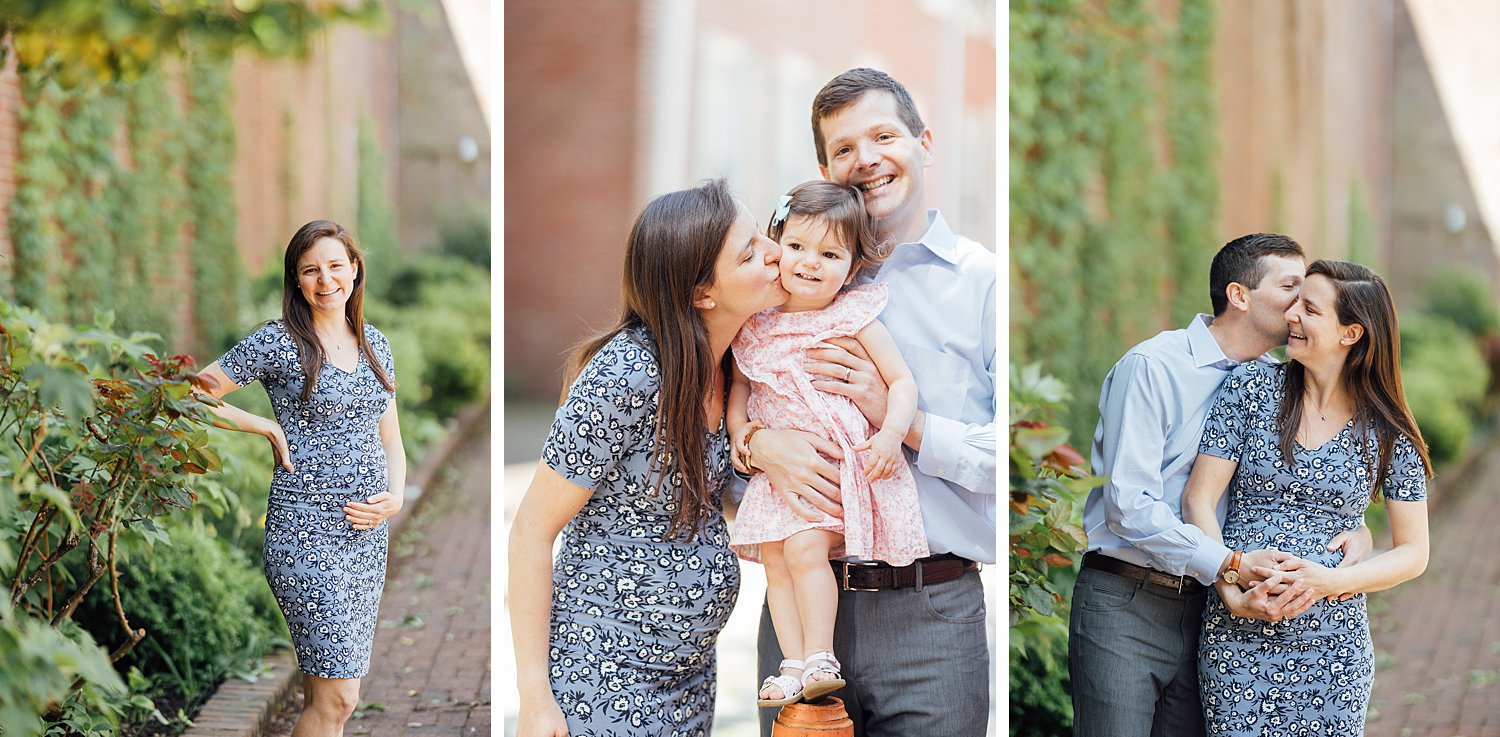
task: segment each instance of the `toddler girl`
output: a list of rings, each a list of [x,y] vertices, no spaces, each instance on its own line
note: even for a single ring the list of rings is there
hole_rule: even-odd
[[[814,180],[794,187],[780,202],[767,234],[781,244],[781,283],[791,296],[783,306],[751,316],[732,344],[736,367],[727,418],[734,446],[733,463],[742,472],[753,473],[731,534],[731,547],[746,560],[760,560],[767,570],[768,604],[779,645],[784,655],[805,654],[803,658],[782,660],[780,674],[766,678],[759,695],[759,706],[778,706],[819,697],[846,685],[832,651],[838,589],[829,559],[845,557],[904,565],[928,554],[913,476],[903,456],[902,442],[917,410],[917,388],[889,332],[876,319],[888,300],[884,283],[850,287],[859,271],[878,264],[874,225],[856,188]],[[842,520],[817,511],[817,521],[801,518],[755,466],[748,449],[750,437],[761,428],[804,430],[836,442],[843,451],[840,473]],[[838,335],[856,338],[889,387],[884,427],[875,432],[851,398],[815,389],[803,366],[806,351]]]

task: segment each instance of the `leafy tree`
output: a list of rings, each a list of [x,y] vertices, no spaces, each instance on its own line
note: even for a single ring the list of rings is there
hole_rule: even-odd
[[[0,32],[8,41],[6,52],[14,51],[23,70],[46,70],[66,87],[89,81],[134,80],[168,56],[180,55],[190,47],[224,58],[241,46],[267,56],[306,56],[316,35],[336,21],[374,22],[382,18],[379,0],[0,0]]]

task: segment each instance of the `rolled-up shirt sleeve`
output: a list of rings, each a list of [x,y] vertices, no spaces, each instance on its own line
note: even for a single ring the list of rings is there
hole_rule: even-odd
[[[1100,466],[1095,473],[1109,477],[1101,492],[1108,529],[1148,557],[1152,567],[1175,576],[1187,574],[1206,584],[1213,583],[1229,549],[1179,517],[1180,499],[1170,503],[1165,497],[1162,468],[1165,453],[1167,422],[1163,409],[1169,393],[1162,390],[1169,379],[1160,365],[1142,355],[1128,355],[1117,364],[1101,414]]]

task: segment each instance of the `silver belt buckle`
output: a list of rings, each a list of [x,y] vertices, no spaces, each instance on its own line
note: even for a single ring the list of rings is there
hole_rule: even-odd
[[[853,562],[843,561],[842,589],[846,591],[861,591],[872,592],[882,590],[877,588],[859,588],[850,586],[849,581],[849,570],[851,566],[864,567],[877,567],[882,564],[875,562]]]

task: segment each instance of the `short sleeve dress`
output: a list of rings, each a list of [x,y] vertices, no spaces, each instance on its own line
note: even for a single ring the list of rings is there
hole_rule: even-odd
[[[1339,602],[1318,601],[1302,615],[1274,624],[1233,616],[1215,593],[1205,607],[1199,654],[1199,684],[1209,736],[1317,735],[1362,735],[1373,676],[1373,652],[1364,594]],[[1286,366],[1251,362],[1236,368],[1221,386],[1208,415],[1199,451],[1239,462],[1229,487],[1228,511],[1223,530],[1225,545],[1243,551],[1273,547],[1329,567],[1339,564],[1343,551],[1327,551],[1324,546],[1333,536],[1358,527],[1371,500],[1377,472],[1369,458],[1378,448],[1373,431],[1362,442],[1353,420],[1334,437],[1314,450],[1294,445],[1295,464],[1287,466],[1280,451],[1276,415],[1282,400]],[[1426,470],[1410,438],[1398,436],[1382,492],[1389,501],[1420,501],[1426,498]]]
[[[561,548],[554,562],[549,658],[549,682],[573,736],[707,737],[712,727],[716,682],[716,641],[738,598],[739,572],[719,506],[729,468],[725,430],[703,431],[713,514],[691,540],[667,537],[683,476],[675,470],[662,479],[655,469],[671,455],[657,447],[654,438],[662,376],[652,340],[646,330],[636,329],[619,332],[587,363],[558,410],[542,456],[546,465],[577,486],[593,490],[592,496],[563,530]]]
[[[803,365],[806,350],[830,337],[853,336],[875,319],[887,303],[886,285],[878,283],[844,290],[825,309],[785,313],[772,309],[752,315],[731,345],[738,368],[752,382],[747,415],[770,429],[795,429],[814,433],[837,443],[843,451],[840,479],[843,520],[819,512],[821,519],[809,522],[789,508],[763,472],[752,475],[738,511],[731,544],[737,554],[749,560],[759,560],[761,543],[783,540],[804,529],[825,529],[843,534],[843,544],[831,551],[830,556],[883,561],[900,567],[929,554],[914,480],[908,463],[899,463],[894,476],[871,483],[865,475],[864,459],[852,449],[873,434],[873,428],[850,398],[814,389]]]
[[[386,458],[378,423],[395,395],[383,387],[362,352],[352,373],[325,360],[309,402],[301,400],[304,378],[297,345],[282,321],[273,319],[234,346],[217,361],[228,377],[240,386],[259,380],[270,398],[276,418],[286,435],[294,472],[275,467],[270,490],[264,543],[264,572],[289,627],[301,672],[327,678],[358,678],[367,674],[386,568],[388,528],[385,522],[371,530],[356,530],[345,520],[342,506],[388,490]],[[364,334],[390,381],[397,380],[389,342],[378,330],[366,324]]]

